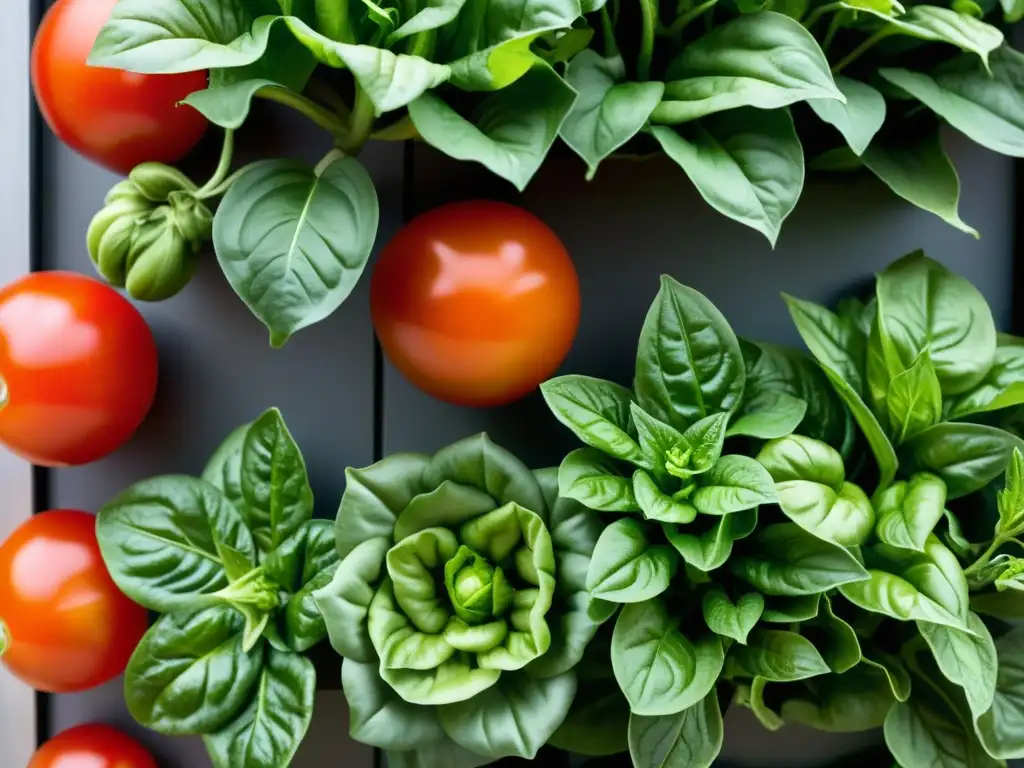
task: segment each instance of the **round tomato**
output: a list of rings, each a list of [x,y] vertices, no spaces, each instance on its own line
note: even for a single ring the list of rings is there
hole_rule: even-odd
[[[103,562],[95,533],[95,516],[75,510],[54,510],[29,517],[0,547],[0,645],[4,646],[1,662],[18,678],[38,690],[53,693],[66,693],[86,690],[102,684],[122,673],[135,647],[147,629],[148,613],[118,590]]]
[[[557,369],[572,345],[581,313],[578,276],[565,248],[553,231],[532,214],[512,205],[486,201],[471,201],[446,205],[427,212],[405,225],[382,251],[371,282],[371,307],[374,326],[387,358],[416,386],[437,398],[461,405],[488,406],[508,403],[529,393]]]
[[[24,277],[0,289],[0,442],[32,463],[53,467],[85,464],[111,453],[130,438],[148,413],[155,395],[157,376],[157,354],[152,334],[139,312],[115,290],[94,279],[67,272],[37,272]]]
[[[76,151],[111,170],[125,174],[144,160],[173,163],[181,159],[195,146],[206,130],[207,121],[198,111],[178,103],[191,93],[206,88],[207,80],[205,72],[164,75],[144,75],[115,69],[89,66],[86,61],[98,34],[118,0],[56,0],[45,14],[34,39],[31,60],[31,77],[36,98],[44,118],[57,137]]]
[[[73,727],[62,732],[39,748],[30,761],[27,768],[158,768],[155,760],[140,744],[117,729],[101,724],[86,724]]]

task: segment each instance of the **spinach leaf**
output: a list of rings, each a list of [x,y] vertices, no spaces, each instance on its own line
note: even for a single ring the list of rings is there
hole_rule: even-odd
[[[594,510],[628,512],[639,509],[633,490],[633,481],[620,473],[613,460],[600,451],[590,448],[582,448],[569,453],[561,464],[558,471],[559,493],[564,497],[573,499]]]
[[[945,512],[946,485],[939,477],[925,473],[917,473],[907,481],[900,481],[886,489],[877,502],[878,518],[875,531],[878,538],[884,544],[923,552],[926,542]]]
[[[791,435],[799,426],[807,414],[808,405],[805,401],[782,392],[768,392],[758,398],[747,399],[740,412],[729,427],[727,436],[737,436],[741,435],[764,439],[782,438]]]
[[[914,584],[898,575],[877,570],[870,570],[868,580],[842,585],[839,590],[845,598],[864,610],[875,612],[903,621],[917,620],[940,624],[957,629],[967,629],[964,621],[917,588]]]
[[[541,392],[548,406],[557,419],[568,428],[584,443],[612,457],[640,465],[646,464],[643,452],[635,437],[636,429],[632,424],[630,412],[632,393],[627,389],[611,382],[584,376],[573,375],[555,378],[541,384]]]
[[[808,688],[785,700],[781,708],[781,714],[785,722],[802,724],[829,733],[848,733],[872,730],[882,725],[894,702],[892,693],[884,675],[869,668],[859,666],[842,675],[825,675],[813,679],[814,691]]]
[[[920,433],[908,443],[909,454],[920,468],[936,474],[945,481],[949,499],[955,499],[979,490],[1003,473],[1012,455],[1013,449],[1024,447],[1024,441],[1009,432],[987,425],[956,422],[942,422]]]
[[[601,534],[594,548],[587,577],[587,588],[592,596],[615,602],[628,603],[639,603],[659,595],[667,589],[678,566],[678,555],[671,547],[663,545],[654,546],[649,542],[642,524],[631,518],[624,518],[609,525]]]
[[[612,640],[611,657],[613,672],[635,715],[659,716],[676,714],[698,703],[712,690],[725,662],[721,639],[710,633],[692,641],[683,634],[660,597],[645,602],[625,605],[616,622]]]
[[[702,610],[705,622],[714,633],[732,639],[741,644],[745,644],[749,633],[760,618],[765,606],[764,597],[757,593],[746,593],[739,597],[734,603],[723,588],[716,586],[704,593],[702,600]]]
[[[693,530],[693,526],[664,525],[663,529],[669,541],[689,566],[705,572],[714,570],[725,565],[733,549],[734,542],[750,535],[755,529],[758,517],[756,508],[716,518],[706,531]]]
[[[807,103],[820,119],[836,128],[843,136],[851,150],[858,156],[863,154],[884,123],[886,112],[886,105],[883,95],[876,89],[866,83],[843,76],[835,76],[835,85],[845,98],[845,102],[834,98],[810,99]]]
[[[633,475],[633,493],[639,507],[646,519],[677,524],[686,524],[692,522],[698,514],[697,509],[688,501],[679,501],[661,491],[654,479],[646,471],[638,469]]]
[[[330,584],[339,565],[334,545],[333,527],[329,521],[316,520],[308,523],[304,532],[303,557],[299,582],[293,594],[288,600],[285,607],[284,638],[292,650],[300,653],[306,651],[328,636],[324,618],[316,603],[315,592]]]
[[[632,714],[629,723],[629,751],[634,765],[643,768],[710,768],[718,756],[723,743],[724,731],[722,716],[716,691],[712,690],[705,698],[676,714],[653,717]]]
[[[775,488],[770,475],[758,462],[749,457],[738,455],[728,455],[719,459],[711,469],[700,478],[699,486],[693,496],[692,504],[700,513],[712,515],[724,515],[744,511],[776,500]]]
[[[769,629],[757,629],[750,635],[747,645],[733,645],[727,655],[724,674],[728,677],[760,677],[766,681],[787,682],[801,680],[829,673],[829,667],[818,651],[810,641],[795,632]]]
[[[820,593],[800,596],[786,597],[769,597],[765,599],[765,605],[761,620],[765,622],[783,623],[803,622],[815,618],[819,612]]]
[[[838,674],[844,674],[858,665],[862,660],[862,649],[855,630],[848,622],[838,616],[833,609],[832,600],[828,595],[822,595],[822,609],[817,617],[801,627],[802,634],[809,639],[825,661],[831,671]]]
[[[227,437],[210,458],[201,476],[202,479],[218,488],[229,501],[236,506],[244,517],[246,513],[241,484],[241,459],[243,446],[250,424],[244,424],[237,428]]]
[[[998,759],[1018,759],[1024,756],[1024,692],[1024,665],[1019,650],[1024,639],[1024,629],[1015,629],[1001,637],[995,642],[998,662],[995,694],[991,708],[978,718],[976,726],[979,739],[987,752]]]
[[[996,690],[998,662],[996,646],[989,631],[982,620],[975,613],[969,613],[967,625],[970,633],[958,629],[926,622],[917,622],[918,629],[933,653],[937,666],[950,682],[963,688],[972,716],[978,718],[991,707]]]
[[[947,704],[939,696],[916,694],[907,703],[896,702],[885,719],[884,730],[886,743],[896,760],[902,765],[941,765],[986,768],[994,768],[998,763],[987,756]]]

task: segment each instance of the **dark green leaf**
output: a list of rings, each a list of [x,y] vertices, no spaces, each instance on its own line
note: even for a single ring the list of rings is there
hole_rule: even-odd
[[[552,379],[541,384],[541,392],[548,406],[556,418],[567,427],[583,442],[610,456],[636,464],[645,465],[642,451],[633,435],[636,429],[632,427],[630,412],[632,401],[632,393],[624,387],[605,380],[576,375],[570,375]]]
[[[664,545],[654,546],[648,541],[642,524],[631,518],[623,518],[609,525],[601,535],[594,550],[587,577],[587,588],[593,596],[614,602],[639,603],[662,593],[667,589],[678,566],[678,556],[672,548]]]
[[[691,527],[667,524],[663,526],[667,538],[689,566],[705,572],[714,570],[725,564],[731,554],[734,542],[751,534],[757,525],[757,509],[751,509],[717,518],[708,530],[702,532],[694,531]]]
[[[992,704],[996,687],[998,660],[994,641],[983,621],[975,613],[969,613],[968,627],[973,634],[958,629],[926,622],[917,622],[918,629],[931,649],[938,667],[950,682],[963,688],[972,716],[978,719]]]
[[[724,731],[722,716],[716,691],[712,690],[705,698],[676,714],[653,717],[632,714],[629,721],[629,749],[633,764],[637,768],[710,768],[718,756],[723,743]]]
[[[830,668],[809,640],[794,632],[764,629],[757,629],[750,635],[747,645],[733,645],[726,659],[725,675],[735,677],[763,677],[766,681],[787,682],[801,680],[828,673]]]
[[[987,425],[953,422],[942,422],[920,433],[908,445],[914,460],[921,468],[939,475],[947,483],[947,492],[950,499],[959,498],[982,488],[1004,472],[1015,448],[1024,447],[1024,441],[1008,432]]]
[[[716,586],[709,589],[702,598],[702,612],[708,628],[719,635],[731,638],[741,644],[746,643],[748,635],[762,615],[765,602],[763,596],[757,593],[748,593],[743,595],[734,603],[723,588]]]
[[[834,98],[820,99],[812,99],[808,103],[820,119],[833,126],[842,134],[851,150],[858,156],[864,152],[884,123],[886,112],[885,100],[880,92],[868,84],[843,76],[835,76],[835,85],[845,97],[845,103]]]
[[[727,432],[728,436],[744,435],[762,439],[771,439],[789,436],[796,430],[805,417],[809,406],[805,401],[782,392],[768,392],[759,398],[748,400],[744,405],[741,413],[734,419]]]
[[[558,473],[559,493],[564,497],[576,500],[591,509],[602,511],[618,511],[623,512],[636,511],[639,507],[633,493],[633,481],[620,473],[613,460],[600,451],[592,448],[582,448],[571,452],[561,463]]]
[[[977,720],[977,734],[988,753],[999,759],[1018,759],[1024,757],[1024,661],[1020,652],[1021,646],[1024,641],[1024,629],[1015,629],[996,640],[998,668],[995,694],[991,708]]]

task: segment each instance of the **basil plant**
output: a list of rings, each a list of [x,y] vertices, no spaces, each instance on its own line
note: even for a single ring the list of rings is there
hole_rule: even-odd
[[[313,500],[304,461],[279,412],[272,408],[252,423],[236,429],[216,452],[200,478],[178,475],[157,477],[134,484],[101,509],[97,518],[97,536],[102,556],[115,583],[129,598],[161,615],[140,642],[125,672],[125,696],[129,712],[140,724],[167,735],[202,734],[215,768],[283,768],[290,765],[312,717],[316,679],[313,663],[302,654],[327,636],[326,627],[312,597],[314,590],[329,582],[338,566],[330,521],[312,520]]]
[[[591,512],[572,500],[558,498],[556,469],[532,471],[482,433],[446,447],[433,455],[395,454],[365,469],[350,469],[334,532],[341,561],[331,581],[314,593],[335,650],[343,657],[342,682],[351,715],[351,734],[356,740],[387,750],[389,765],[447,768],[483,765],[508,755],[532,759],[568,717],[578,696],[575,669],[602,623],[609,618],[615,606],[587,595],[585,578],[600,528]],[[572,748],[572,734],[562,734],[562,743]]]
[[[877,276],[874,294],[866,304],[855,298],[844,299],[835,311],[807,301],[785,296],[796,327],[835,390],[852,413],[878,465],[878,487],[883,490],[895,479],[921,470],[934,473],[946,481],[951,498],[960,498],[982,489],[1002,474],[1014,449],[1024,444],[1016,434],[1004,428],[1017,407],[1024,403],[1024,340],[997,331],[992,313],[983,295],[967,280],[917,251],[897,260]]]

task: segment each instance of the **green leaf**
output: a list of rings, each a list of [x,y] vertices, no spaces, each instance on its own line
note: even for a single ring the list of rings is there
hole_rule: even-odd
[[[644,127],[651,113],[661,100],[665,85],[658,82],[627,82],[625,65],[620,55],[604,58],[592,49],[586,49],[571,59],[565,73],[565,81],[577,91],[579,98],[561,126],[560,135],[567,145],[585,161],[588,167],[587,180],[592,179],[600,163],[631,139]]]
[[[947,483],[947,492],[950,499],[959,498],[982,488],[1002,474],[1011,458],[1014,449],[1024,447],[1024,441],[1008,432],[987,425],[953,422],[942,422],[918,434],[908,445],[914,460],[921,468],[939,475]]]
[[[1014,23],[1024,18],[1024,3],[1019,0],[1001,0],[1000,4],[1004,12],[1004,20],[1008,23]]]
[[[864,385],[862,369],[865,350],[865,340],[859,328],[822,306],[784,294],[783,298],[798,332],[810,351],[822,366],[835,372],[860,396],[864,393]]]
[[[415,496],[398,516],[394,525],[393,538],[396,543],[416,533],[429,529],[438,527],[454,529],[476,517],[491,511],[495,508],[494,499],[487,493],[475,487],[461,484],[445,479],[432,490]]]
[[[654,123],[676,124],[714,113],[744,107],[766,110],[778,109],[804,100],[845,98],[834,82],[825,56],[811,34],[796,20],[771,10],[739,17],[720,25],[687,46],[668,66],[664,99],[651,117]]]
[[[891,433],[896,444],[901,444],[927,428],[942,420],[942,394],[938,377],[929,357],[925,350],[908,369],[898,374],[890,381],[886,397]]]
[[[208,733],[226,725],[247,702],[259,678],[263,662],[264,644],[259,640],[247,654],[241,649],[243,622],[241,615],[228,606],[216,606],[197,611],[172,613],[161,617],[148,631],[133,653],[125,671],[125,700],[132,717],[146,727],[168,735]]]
[[[1010,622],[1024,619],[1024,593],[1014,590],[999,592],[989,592],[971,595],[970,608],[975,612]]]
[[[776,499],[775,486],[766,469],[750,457],[738,455],[722,456],[711,470],[699,477],[699,486],[692,499],[692,503],[701,514],[724,515],[750,509],[762,504],[773,503]]]
[[[371,45],[356,45],[335,41],[318,33],[298,18],[289,17],[284,20],[296,38],[311,51],[317,60],[331,67],[349,70],[362,90],[371,101],[377,115],[396,110],[409,104],[426,92],[444,83],[452,74],[451,68],[419,56],[393,52]]]
[[[1019,448],[1015,448],[1006,469],[1006,476],[1005,487],[997,493],[997,502],[999,514],[998,534],[1011,537],[1018,535],[1024,528],[1024,455]]]
[[[877,570],[870,570],[868,580],[840,586],[840,592],[848,600],[864,610],[878,613],[902,621],[925,621],[961,629],[965,628],[963,621],[923,593],[913,584],[900,576]]]
[[[897,657],[872,648],[864,648],[861,661],[863,666],[879,670],[883,673],[888,681],[890,689],[896,700],[905,702],[910,698],[912,684],[910,675],[902,661]]]
[[[642,469],[637,469],[633,476],[633,493],[643,514],[646,519],[660,521],[665,523],[686,524],[692,522],[698,514],[697,510],[689,501],[678,501],[662,492],[652,477]]]
[[[629,751],[634,765],[638,768],[711,768],[721,749],[724,736],[723,720],[716,691],[712,690],[705,698],[676,714],[653,717],[631,714],[629,722]]]
[[[536,173],[554,142],[564,120],[574,106],[577,96],[570,86],[547,66],[537,66],[508,86],[484,98],[476,109],[471,120],[463,117],[436,95],[428,92],[409,104],[409,115],[421,138],[436,149],[455,159],[478,162],[522,191]]]
[[[796,206],[804,184],[804,155],[791,117],[787,109],[764,111],[746,107],[712,115],[678,131],[668,126],[656,125],[649,129],[668,157],[681,167],[706,202],[720,213],[763,234],[774,247],[784,221]]]
[[[702,610],[705,621],[710,629],[718,635],[731,638],[741,644],[746,644],[748,635],[760,618],[764,608],[764,597],[757,593],[748,593],[743,595],[734,603],[723,588],[715,585],[705,593],[702,599]]]
[[[615,602],[628,603],[640,603],[658,595],[667,589],[678,567],[678,556],[672,548],[664,545],[654,546],[650,544],[641,523],[631,518],[623,518],[609,525],[602,533],[593,552],[588,573],[586,586],[592,596]]]
[[[822,441],[800,435],[793,435],[773,440],[765,444],[755,458],[769,473],[775,483],[780,484],[790,481],[808,481],[825,486],[837,492],[843,488],[845,481],[845,469],[842,457],[835,449]]]
[[[968,615],[968,627],[971,633],[945,626],[918,621],[917,628],[930,647],[939,668],[948,680],[963,689],[973,718],[978,718],[991,707],[995,693],[998,663],[995,643],[983,621],[974,612]]]
[[[493,758],[514,757],[533,759],[564,719],[569,710],[576,692],[576,678],[571,672],[542,680],[525,675],[503,675],[497,684],[470,699],[441,706],[439,715],[446,733],[457,743],[472,752]]]
[[[922,4],[910,7],[906,13],[898,17],[887,19],[886,33],[901,34],[931,41],[947,43],[976,54],[987,67],[989,54],[999,48],[1004,42],[1003,33],[997,28],[969,15],[963,14],[953,9]]]
[[[820,119],[836,128],[843,136],[851,150],[858,156],[862,155],[884,123],[886,112],[885,99],[878,90],[867,84],[844,76],[835,76],[835,85],[845,98],[845,103],[834,98],[818,99],[809,100],[808,104]]]
[[[579,755],[600,757],[622,753],[628,749],[628,727],[630,719],[629,706],[613,677],[605,670],[597,668],[592,676],[589,669],[577,668],[578,683],[576,695],[568,715],[548,741],[550,746]],[[602,644],[599,666],[607,667],[607,646]],[[588,647],[588,654],[598,647],[596,643]]]
[[[689,566],[705,572],[714,570],[725,564],[731,554],[734,542],[751,534],[757,525],[757,509],[753,509],[713,518],[704,517],[715,522],[704,532],[695,531],[692,526],[680,526],[668,524],[662,526],[667,538]]]
[[[763,677],[766,681],[783,682],[797,681],[829,673],[829,667],[811,642],[797,633],[783,630],[756,629],[751,634],[746,645],[735,645],[731,647],[726,660],[725,675],[732,677]]]
[[[659,716],[675,714],[699,702],[712,691],[723,666],[724,656],[721,640],[711,633],[694,642],[683,635],[661,599],[655,598],[645,602],[626,605],[618,617],[613,634],[611,655],[613,671],[635,715]]]
[[[463,7],[467,4],[467,0],[428,0],[418,5],[418,10],[389,36],[387,42],[389,46],[399,41],[411,36],[443,27],[457,18]]]
[[[919,208],[934,214],[950,225],[977,238],[979,233],[961,219],[958,212],[960,185],[956,170],[942,146],[939,134],[937,130],[890,132],[876,137],[861,157],[865,166],[896,194]]]
[[[765,622],[782,623],[805,622],[818,616],[820,597],[819,593],[801,596],[787,597],[767,597],[761,620]]]
[[[792,480],[775,485],[779,505],[788,518],[809,533],[825,541],[845,547],[856,546],[866,543],[874,528],[875,516],[871,502],[859,486],[845,482],[838,493],[828,486],[809,481]]]
[[[630,406],[632,422],[635,426],[645,459],[644,465],[651,468],[659,478],[666,479],[669,474],[665,466],[669,460],[668,456],[672,450],[684,447],[693,448],[681,432],[674,427],[649,414],[633,401]]]
[[[383,754],[388,768],[433,768],[438,765],[446,768],[478,768],[492,761],[488,758],[476,754],[458,745],[446,736],[443,740],[431,743],[423,747],[410,751],[388,751]]]
[[[367,620],[369,608],[384,569],[385,557],[390,546],[390,539],[381,537],[365,541],[347,554],[334,572],[331,581],[313,592],[313,598],[323,618],[332,647],[343,657],[352,661],[366,663],[375,662],[377,657],[368,632]]]
[[[842,675],[828,675],[814,680],[814,692],[809,690],[784,701],[781,708],[782,717],[786,723],[799,723],[827,733],[852,733],[873,730],[882,725],[893,703],[893,696],[885,676],[875,670],[857,667]]]
[[[809,410],[807,402],[784,392],[766,392],[762,397],[747,401],[728,429],[727,436],[748,436],[767,440],[789,436],[797,429]]]
[[[977,734],[986,751],[997,759],[1019,759],[1024,757],[1024,663],[1020,651],[1021,645],[1024,640],[1024,629],[1017,628],[996,640],[998,667],[995,694],[992,707],[977,720],[976,727]]]
[[[695,473],[703,473],[713,468],[721,456],[726,436],[729,419],[729,412],[722,412],[712,414],[697,421],[687,428],[683,434],[684,442],[691,447],[693,452],[690,460],[691,470]]]
[[[915,251],[893,263],[878,276],[876,284],[879,323],[884,333],[883,342],[891,344],[903,368],[910,368],[927,352],[944,394],[958,394],[973,388],[982,380],[994,361],[997,343],[995,323],[987,302],[981,292],[967,280],[925,256],[922,251]],[[917,385],[925,386],[923,378]]]
[[[128,597],[151,610],[165,613],[196,608],[216,602],[215,594],[229,585],[225,558],[236,564],[240,554],[255,568],[256,548],[240,512],[213,486],[201,480],[184,476],[164,476],[143,481],[132,486],[102,508],[97,517],[96,534],[102,556],[113,580]]]
[[[996,350],[994,361],[983,379],[976,386],[947,403],[947,419],[954,420],[1024,404],[1024,347],[999,344]]]
[[[316,684],[316,673],[312,662],[299,655],[280,652],[270,647],[254,696],[246,709],[218,731],[203,736],[215,768],[235,768],[257,765],[288,765],[293,759],[306,733],[312,717]]]
[[[404,751],[419,749],[446,738],[436,708],[421,707],[405,702],[380,676],[377,662],[362,663],[346,657],[342,664],[342,684],[348,704],[351,736],[362,743],[384,749]]]
[[[862,651],[859,639],[853,627],[834,612],[831,599],[826,595],[822,595],[822,603],[823,609],[817,617],[801,628],[802,633],[820,653],[831,671],[838,674],[844,674],[857,666],[862,660]]]
[[[816,538],[793,523],[781,523],[768,526],[760,531],[755,540],[755,546],[751,551],[731,560],[730,567],[733,573],[767,596],[794,596],[814,594],[843,585],[864,581],[869,575],[856,558],[846,550]]]
[[[253,99],[257,96],[269,97],[280,96],[285,98],[295,92],[271,79],[263,78],[251,78],[249,79],[236,79],[192,93],[181,102],[192,107],[201,113],[211,122],[225,129],[236,130],[242,126],[249,116]],[[218,72],[232,73],[236,70],[219,70]],[[228,79],[220,76],[221,80]]]
[[[378,202],[371,178],[356,159],[337,155],[313,170],[299,161],[284,159],[261,160],[249,166],[234,182],[220,204],[214,220],[213,238],[218,260],[230,284],[254,314],[270,329],[272,346],[282,346],[292,334],[329,316],[349,295],[365,268],[378,229]]]
[[[313,511],[313,496],[302,455],[278,410],[272,408],[255,421],[246,434],[241,457],[241,488],[245,504],[246,523],[252,533],[261,556],[265,556],[279,547],[284,540],[296,533],[305,522],[311,519]]]
[[[250,424],[243,424],[228,435],[209,460],[201,475],[202,479],[219,489],[228,500],[238,508],[241,513],[245,515],[245,504],[241,487],[241,460],[243,447]]]
[[[633,395],[628,389],[612,382],[585,376],[569,375],[555,378],[541,384],[541,392],[549,408],[557,419],[566,426],[583,442],[610,456],[633,463],[644,463],[643,452],[633,436],[636,430],[632,426],[630,414]]]
[[[974,735],[967,730],[957,716],[944,701],[932,692],[914,695],[907,703],[896,702],[885,719],[884,733],[887,746],[900,765],[932,765],[953,768],[992,768],[999,764],[990,759],[976,746]]]
[[[917,473],[907,481],[900,481],[886,489],[878,500],[878,517],[875,534],[882,543],[901,548],[924,552],[926,542],[944,513],[946,500],[946,485],[941,479],[927,473]]]
[[[582,448],[570,452],[562,462],[558,471],[559,492],[561,496],[575,500],[593,510],[629,512],[639,508],[633,492],[633,481],[620,473],[613,460],[594,448]]]
[[[329,525],[310,528],[310,538],[306,545],[304,572],[302,576],[302,586],[289,599],[285,607],[285,624],[284,631],[285,639],[291,649],[302,654],[328,636],[325,618],[316,601],[315,595],[318,591],[331,583],[338,567],[337,555],[334,548],[333,527]],[[329,555],[328,563],[313,573],[308,572],[313,554],[313,548],[320,543],[330,548],[323,555]],[[318,536],[313,532],[325,531],[325,535]]]
[[[738,408],[743,392],[745,370],[738,342],[729,324],[717,308],[699,292],[663,275],[659,291],[646,316],[638,346],[634,384],[638,403],[647,413],[681,430],[710,415],[722,412],[730,413]]]

